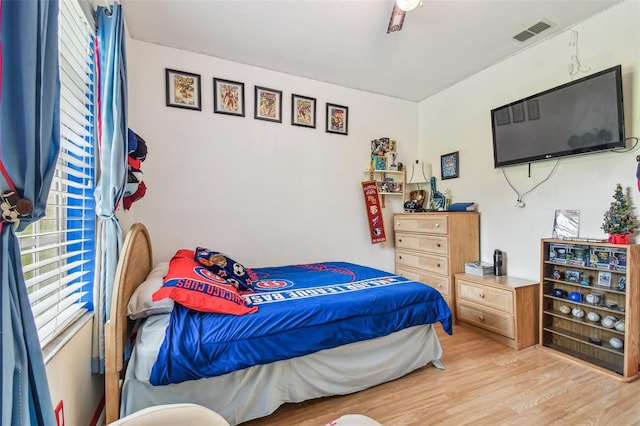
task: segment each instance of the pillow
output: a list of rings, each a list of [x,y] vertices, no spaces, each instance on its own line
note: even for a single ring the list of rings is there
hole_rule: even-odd
[[[152,299],[156,301],[166,298],[171,298],[176,302],[188,308],[202,312],[242,315],[258,311],[258,306],[253,306],[240,295],[237,289],[224,279],[214,274],[192,258],[183,257],[177,254],[170,262],[168,272],[164,279],[163,286],[153,294]]]
[[[210,271],[226,280],[237,289],[241,291],[253,291],[253,281],[247,269],[241,264],[222,253],[210,250],[203,247],[197,247],[195,253],[195,260]]]
[[[156,314],[169,313],[173,310],[174,302],[172,299],[165,299],[157,301],[152,300],[152,294],[163,286],[163,278],[169,270],[169,262],[161,262],[156,264],[143,283],[142,282],[134,292],[129,300],[127,314],[133,320],[147,317]]]

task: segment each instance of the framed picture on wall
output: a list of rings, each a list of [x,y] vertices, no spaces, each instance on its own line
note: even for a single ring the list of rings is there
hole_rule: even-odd
[[[226,114],[245,117],[244,87],[244,83],[216,78],[214,78],[214,113]]]
[[[442,180],[454,178],[459,178],[459,152],[457,151],[452,153],[446,154],[441,156],[441,178]]]
[[[348,135],[348,107],[334,104],[326,103],[326,132],[331,133],[346,135]]]
[[[282,91],[263,87],[255,86],[255,100],[254,98],[255,112],[254,117],[257,119],[282,123]]]
[[[292,94],[292,108],[291,112],[292,116],[291,121],[291,125],[314,128],[316,127],[316,99],[295,94]]]
[[[200,75],[166,68],[166,105],[173,107],[197,110],[201,110],[201,94]]]

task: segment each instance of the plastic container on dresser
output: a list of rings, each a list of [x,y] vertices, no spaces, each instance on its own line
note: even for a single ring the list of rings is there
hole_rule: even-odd
[[[639,372],[640,308],[640,245],[619,245],[604,243],[580,242],[552,239],[542,239],[541,244],[540,328],[540,346],[562,356],[582,363],[624,381],[637,379]]]

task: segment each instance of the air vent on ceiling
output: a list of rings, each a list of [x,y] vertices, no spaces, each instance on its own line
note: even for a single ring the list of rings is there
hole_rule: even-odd
[[[551,27],[551,24],[543,21],[540,21],[520,33],[516,34],[513,38],[521,42],[522,42],[534,36]]]

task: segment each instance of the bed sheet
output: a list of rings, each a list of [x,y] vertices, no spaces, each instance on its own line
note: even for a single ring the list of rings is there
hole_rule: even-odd
[[[171,316],[168,328],[149,379],[151,384],[162,385],[221,375],[248,367],[306,355],[317,351],[386,335],[408,327],[441,322],[446,332],[451,333],[451,313],[440,293],[426,285],[376,269],[344,262],[326,262],[313,264],[252,269],[258,280],[255,284],[256,293],[244,297],[260,307],[257,312],[241,316],[197,312],[176,304]]]
[[[268,415],[286,402],[299,402],[319,397],[352,393],[403,376],[430,363],[439,368],[444,368],[440,362],[442,350],[433,326],[423,325],[412,327],[378,338],[320,351],[306,356],[251,367],[216,377],[160,386],[151,385],[148,380],[152,366],[155,361],[169,318],[167,314],[149,317],[138,332],[137,341],[128,366],[122,389],[121,417],[151,406],[170,403],[191,402],[207,407],[219,413],[232,425]]]

